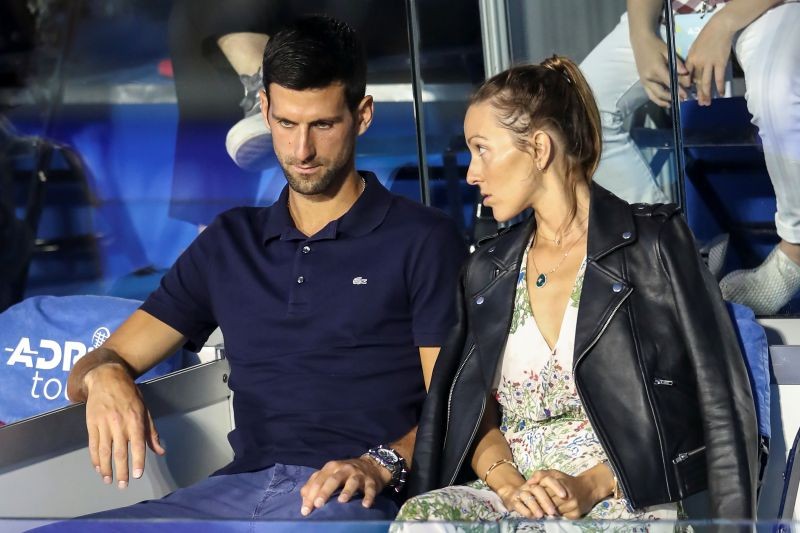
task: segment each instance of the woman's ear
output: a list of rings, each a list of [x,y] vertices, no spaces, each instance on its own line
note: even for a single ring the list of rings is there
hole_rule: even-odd
[[[533,153],[535,164],[538,170],[541,171],[545,170],[552,160],[553,154],[553,144],[551,136],[545,130],[536,130],[531,137],[531,145],[533,149]]]

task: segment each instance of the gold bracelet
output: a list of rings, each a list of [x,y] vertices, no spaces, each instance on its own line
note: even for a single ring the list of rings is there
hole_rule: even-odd
[[[484,483],[488,484],[488,475],[497,467],[503,464],[511,464],[514,468],[518,470],[518,467],[514,461],[509,459],[500,459],[491,465],[487,470],[483,477]]]
[[[611,465],[610,461],[606,460],[603,461],[612,473],[613,481],[614,483],[612,491],[612,495],[613,499],[618,500],[622,498],[622,493],[618,478],[616,473],[614,469]]]

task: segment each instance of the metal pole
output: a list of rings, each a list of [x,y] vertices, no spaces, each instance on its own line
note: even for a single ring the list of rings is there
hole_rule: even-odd
[[[678,193],[678,203],[685,211],[686,203],[685,180],[685,157],[681,127],[680,104],[678,94],[677,58],[675,41],[674,18],[670,0],[665,0],[664,4],[668,51],[668,63],[670,78],[670,94],[672,106],[672,111],[671,115],[676,161]]]
[[[419,24],[416,0],[406,0],[408,33],[411,63],[412,85],[413,98],[412,102],[413,106],[417,141],[417,146],[420,174],[421,201],[425,205],[431,206],[429,175],[427,161],[427,153],[424,122],[423,96],[422,83],[423,83],[420,66],[420,37]]]
[[[511,63],[510,41],[509,37],[507,0],[479,0],[484,61],[486,79],[508,68]]]

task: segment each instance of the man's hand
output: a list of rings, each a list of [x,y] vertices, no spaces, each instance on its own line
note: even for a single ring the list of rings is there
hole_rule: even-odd
[[[86,421],[91,462],[106,484],[113,482],[112,458],[117,477],[119,488],[125,488],[129,480],[128,446],[130,442],[133,477],[140,478],[144,472],[146,445],[159,455],[163,455],[165,451],[161,445],[152,418],[143,403],[141,394],[127,370],[122,365],[110,363],[101,365],[91,370],[85,377],[85,385],[88,395],[86,403]]]
[[[724,94],[725,71],[730,57],[735,30],[728,22],[725,16],[725,9],[713,16],[702,29],[689,50],[686,61],[686,67],[690,72],[696,88],[698,105],[707,106],[711,105],[712,81],[714,81],[718,94]]]
[[[391,480],[390,472],[376,462],[366,457],[361,458],[327,462],[322,469],[312,474],[300,492],[302,499],[301,515],[307,516],[315,509],[322,508],[334,492],[341,488],[338,501],[342,503],[348,502],[357,491],[364,494],[362,505],[367,508],[371,506],[376,496]]]
[[[671,106],[670,85],[670,75],[668,65],[668,51],[666,43],[656,34],[648,34],[632,36],[631,41],[635,62],[641,83],[650,100],[662,107],[667,107]],[[677,57],[677,66],[679,84],[678,93],[681,100],[687,99],[687,91],[690,85],[689,78],[689,72],[683,62]]]

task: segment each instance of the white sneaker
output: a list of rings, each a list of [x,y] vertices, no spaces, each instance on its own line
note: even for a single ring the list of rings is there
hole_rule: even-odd
[[[273,160],[273,153],[271,133],[262,116],[260,104],[259,93],[263,86],[262,70],[260,67],[254,75],[239,75],[244,89],[244,97],[239,104],[244,113],[244,118],[236,123],[229,131],[226,137],[226,149],[234,162],[241,168],[248,171],[258,172],[268,167]]]
[[[262,170],[274,163],[274,156],[271,133],[260,112],[246,117],[236,123],[229,131],[226,137],[226,148],[233,161],[241,168],[248,171],[257,172]]]
[[[790,259],[777,245],[763,263],[754,269],[732,271],[720,281],[720,288],[724,299],[750,307],[757,316],[774,315],[791,300],[794,295],[800,290],[800,266]]]

